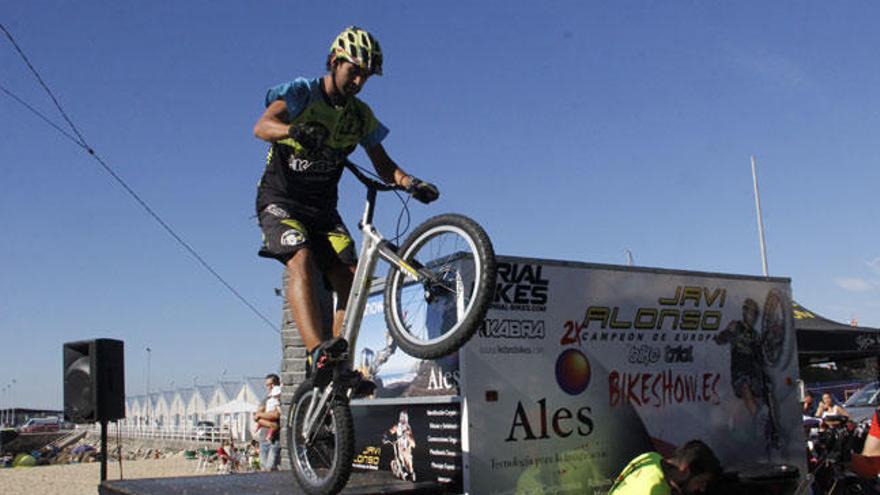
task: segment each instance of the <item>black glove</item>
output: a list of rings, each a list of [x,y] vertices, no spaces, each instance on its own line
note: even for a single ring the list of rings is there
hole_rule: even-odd
[[[410,186],[405,190],[417,200],[425,204],[427,204],[439,198],[439,191],[435,185],[421,180],[410,175]]]
[[[300,144],[304,148],[307,153],[312,153],[322,148],[327,137],[328,133],[327,129],[321,125],[299,123],[289,126],[288,135]]]

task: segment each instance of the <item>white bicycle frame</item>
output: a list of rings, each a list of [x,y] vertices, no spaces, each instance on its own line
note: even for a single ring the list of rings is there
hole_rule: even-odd
[[[364,212],[359,225],[362,235],[362,246],[351,289],[340,335],[347,340],[350,351],[354,349],[369,295],[371,283],[378,259],[382,258],[390,264],[408,275],[415,281],[424,280],[426,276],[400,258],[396,252],[396,247],[386,240],[372,223],[377,190],[392,190],[398,187],[382,184],[364,177],[352,170],[367,187],[367,199]],[[319,394],[313,395],[304,419],[304,435],[309,441],[316,432],[316,413],[322,410],[332,395],[334,386],[330,385]],[[349,352],[348,364],[353,365],[354,353]]]

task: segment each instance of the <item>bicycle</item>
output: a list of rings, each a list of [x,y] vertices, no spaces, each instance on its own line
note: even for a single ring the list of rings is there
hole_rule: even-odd
[[[296,390],[291,401],[287,422],[287,442],[292,470],[297,482],[308,495],[329,495],[337,493],[348,483],[354,455],[353,419],[348,405],[353,391],[339,382],[345,366],[351,369],[354,349],[370,290],[370,285],[379,257],[390,265],[384,288],[385,317],[389,332],[403,351],[419,359],[434,359],[454,353],[471,338],[488,310],[495,287],[496,265],[494,251],[488,235],[475,221],[459,214],[446,214],[430,218],[416,228],[399,248],[382,236],[372,223],[377,192],[403,190],[400,186],[383,184],[367,177],[348,161],[345,166],[367,187],[367,200],[359,228],[363,235],[361,250],[340,335],[348,342],[348,348],[332,368],[332,377],[327,384],[315,382],[315,376],[309,377]]]

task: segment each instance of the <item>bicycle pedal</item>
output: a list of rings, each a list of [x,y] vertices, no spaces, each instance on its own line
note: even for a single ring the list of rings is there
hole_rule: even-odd
[[[347,355],[349,347],[348,341],[341,337],[335,337],[327,341],[322,346],[322,352],[332,358],[336,358],[341,355]]]

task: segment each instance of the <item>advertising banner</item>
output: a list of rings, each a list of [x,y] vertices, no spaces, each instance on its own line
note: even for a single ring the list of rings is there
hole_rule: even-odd
[[[363,402],[352,407],[356,434],[354,467],[355,471],[389,471],[397,479],[415,482],[434,481],[448,486],[453,493],[461,491],[462,477],[460,415],[460,406],[458,402],[435,403],[407,403],[398,400],[390,401],[379,401],[371,403]]]
[[[377,389],[373,398],[398,398],[444,396],[457,396],[459,392],[458,385],[458,353],[438,360],[421,360],[410,356],[398,348],[387,329],[384,315],[383,292],[376,292],[369,297],[355,351],[355,365],[364,375],[377,383]],[[429,314],[423,316],[424,321],[419,322],[430,329],[435,318],[442,318],[443,314]],[[421,292],[421,287],[414,285],[405,290]]]
[[[475,338],[461,351],[461,388],[467,404],[469,440],[466,445],[469,494],[606,493],[612,479],[635,455],[656,450],[665,455],[691,439],[703,440],[716,452],[726,470],[746,469],[757,464],[788,464],[804,471],[804,444],[795,383],[798,375],[789,283],[786,279],[770,279],[501,258],[493,307]]]

